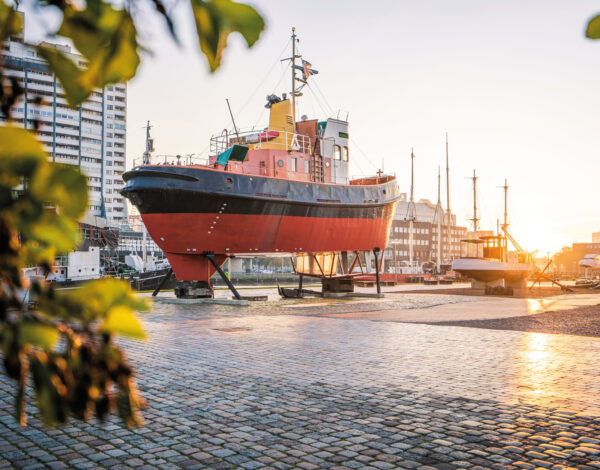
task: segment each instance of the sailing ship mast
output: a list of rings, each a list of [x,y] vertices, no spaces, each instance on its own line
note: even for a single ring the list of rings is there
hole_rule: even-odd
[[[414,153],[412,148],[411,151],[411,181],[410,198],[407,210],[407,217],[409,221],[409,259],[410,267],[413,268],[413,224],[415,220],[416,212],[414,201]]]
[[[443,213],[441,202],[441,179],[440,166],[438,166],[438,198],[436,207],[437,225],[437,260],[436,265],[438,274],[440,273],[441,255],[441,235],[442,237],[441,229],[441,225],[442,221]]]
[[[508,222],[507,205],[507,201],[508,189],[509,187],[507,183],[507,179],[505,179],[505,185],[500,187],[503,188],[504,192],[504,219],[502,227],[503,232],[507,233],[508,229]]]
[[[452,253],[451,230],[451,221],[450,198],[450,183],[449,174],[450,176],[449,168],[448,145],[448,133],[446,133],[446,174],[447,186],[446,190],[447,194],[447,209],[446,218],[447,216],[446,225],[446,239],[447,249],[446,253],[450,261],[452,258]]]
[[[477,216],[477,194],[476,189],[478,176],[477,178],[475,168],[473,171],[473,177],[471,178],[473,182],[473,198],[474,204],[473,208],[474,210],[472,219],[474,228],[474,239],[477,240],[478,238],[478,223],[480,219]]]
[[[507,208],[508,194],[508,189],[509,187],[507,183],[507,179],[505,179],[505,184],[499,187],[504,190],[504,218],[502,228],[504,235],[507,239],[511,241],[518,253],[526,253],[526,252],[511,235],[508,230],[508,212]]]

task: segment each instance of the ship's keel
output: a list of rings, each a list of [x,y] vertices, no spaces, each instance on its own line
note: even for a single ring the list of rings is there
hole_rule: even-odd
[[[209,253],[205,253],[190,255],[171,254],[167,254],[177,278],[179,279],[174,291],[177,298],[185,298],[189,299],[200,298],[214,298],[214,292],[209,280],[213,274],[218,273],[230,289],[236,298],[240,301],[241,297],[227,276],[220,267],[227,258],[227,255]]]

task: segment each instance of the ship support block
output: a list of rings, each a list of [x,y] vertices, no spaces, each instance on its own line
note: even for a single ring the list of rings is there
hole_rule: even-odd
[[[211,287],[209,281],[178,281],[174,291],[177,298],[188,299],[211,298],[213,297],[213,292]]]

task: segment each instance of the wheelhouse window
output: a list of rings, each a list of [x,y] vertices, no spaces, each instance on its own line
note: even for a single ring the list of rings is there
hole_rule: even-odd
[[[334,148],[334,159],[336,160],[340,160],[341,158],[341,148],[339,145],[335,145]]]
[[[304,161],[305,165],[305,173],[310,173],[310,163],[308,159],[307,159]]]
[[[346,146],[342,147],[342,157],[343,161],[349,162],[349,155],[348,148],[349,147]]]
[[[292,158],[291,161],[291,171],[296,172],[297,170],[297,158]]]

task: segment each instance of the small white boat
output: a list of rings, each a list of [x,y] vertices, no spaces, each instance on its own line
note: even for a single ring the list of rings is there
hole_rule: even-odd
[[[523,263],[510,263],[498,261],[475,258],[461,258],[453,261],[452,266],[452,270],[472,279],[485,282],[492,282],[500,279],[517,280],[527,279],[531,272],[531,265]]]
[[[502,279],[513,281],[517,281],[527,279],[533,270],[533,265],[531,261],[531,254],[527,253],[511,252],[507,252],[507,241],[506,237],[498,236],[486,236],[476,240],[464,240],[467,242],[483,245],[483,257],[467,257],[456,259],[452,262],[452,270],[477,281],[487,282],[491,282]]]

